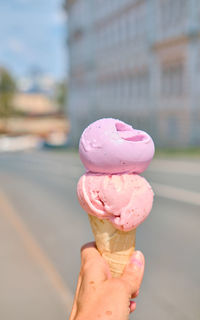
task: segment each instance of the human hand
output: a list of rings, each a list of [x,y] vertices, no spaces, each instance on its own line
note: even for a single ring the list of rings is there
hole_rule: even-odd
[[[112,278],[109,268],[106,262],[99,253],[96,248],[95,243],[89,243],[81,248],[81,268],[80,272],[70,320],[127,320],[129,316],[129,313],[134,311],[136,307],[136,303],[130,299],[137,297],[142,280],[144,271],[144,255],[139,251],[135,251],[131,258],[129,263],[125,268],[123,275],[119,278]]]

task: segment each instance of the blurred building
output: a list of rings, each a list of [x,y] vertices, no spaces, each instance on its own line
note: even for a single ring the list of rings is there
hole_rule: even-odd
[[[18,92],[20,93],[15,94],[13,101],[13,106],[15,110],[22,112],[29,115],[37,115],[54,114],[58,111],[58,107],[55,102],[56,101],[53,101],[47,96],[43,94],[37,93],[38,94],[22,93]]]
[[[16,135],[32,134],[40,136],[44,138],[51,136],[55,133],[63,133],[65,134],[69,132],[69,122],[60,110],[56,102],[45,95],[40,93],[25,93],[17,92],[13,98],[12,105],[13,111],[11,115],[6,119],[0,118],[0,133],[4,133],[12,135]]]
[[[88,123],[101,117],[115,117],[128,122],[136,128],[147,130],[153,137],[158,145],[167,146],[183,146],[200,144],[200,1],[195,0],[82,0],[68,0],[66,5],[68,12],[68,38],[70,61],[69,113],[71,120],[72,136],[73,142],[77,143],[82,130]]]
[[[44,74],[40,72],[36,73],[32,73],[28,76],[19,78],[18,80],[17,87],[18,85],[18,90],[23,93],[41,94],[45,94],[47,96],[52,96],[55,91],[56,86],[56,82],[55,79],[47,74]]]

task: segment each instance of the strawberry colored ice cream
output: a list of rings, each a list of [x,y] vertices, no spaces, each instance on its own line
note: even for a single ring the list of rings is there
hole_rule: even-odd
[[[144,221],[150,212],[153,204],[153,192],[148,182],[142,177],[136,174],[118,174],[112,175],[89,173],[87,173],[80,178],[77,189],[79,201],[84,210],[89,214],[93,215],[101,219],[108,219],[116,228],[124,231],[128,231],[138,227],[138,225]]]

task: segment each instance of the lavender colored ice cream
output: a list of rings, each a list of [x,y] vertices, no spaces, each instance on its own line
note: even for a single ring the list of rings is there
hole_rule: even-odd
[[[84,131],[81,137],[79,147],[80,157],[87,171],[98,173],[116,174],[121,173],[142,173],[147,168],[153,157],[154,153],[154,144],[152,139],[146,132],[134,129],[133,127],[119,120],[110,118],[104,118],[96,121],[89,125]]]

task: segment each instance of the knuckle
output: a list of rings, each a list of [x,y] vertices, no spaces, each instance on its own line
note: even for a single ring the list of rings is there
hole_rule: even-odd
[[[94,242],[90,242],[85,244],[81,247],[80,253],[81,251],[81,259],[84,260],[88,258],[88,255],[90,255],[92,249],[93,251],[95,247],[95,243]]]
[[[81,268],[81,270],[82,274],[86,274],[87,273],[91,270],[92,266],[92,264],[90,260],[87,260],[83,262]]]
[[[125,292],[126,295],[129,291],[130,287],[130,286],[129,282],[128,282],[123,279],[121,279],[121,289],[124,293]]]
[[[89,245],[85,244],[81,247],[80,251],[82,259],[85,255],[88,247],[88,246]]]

